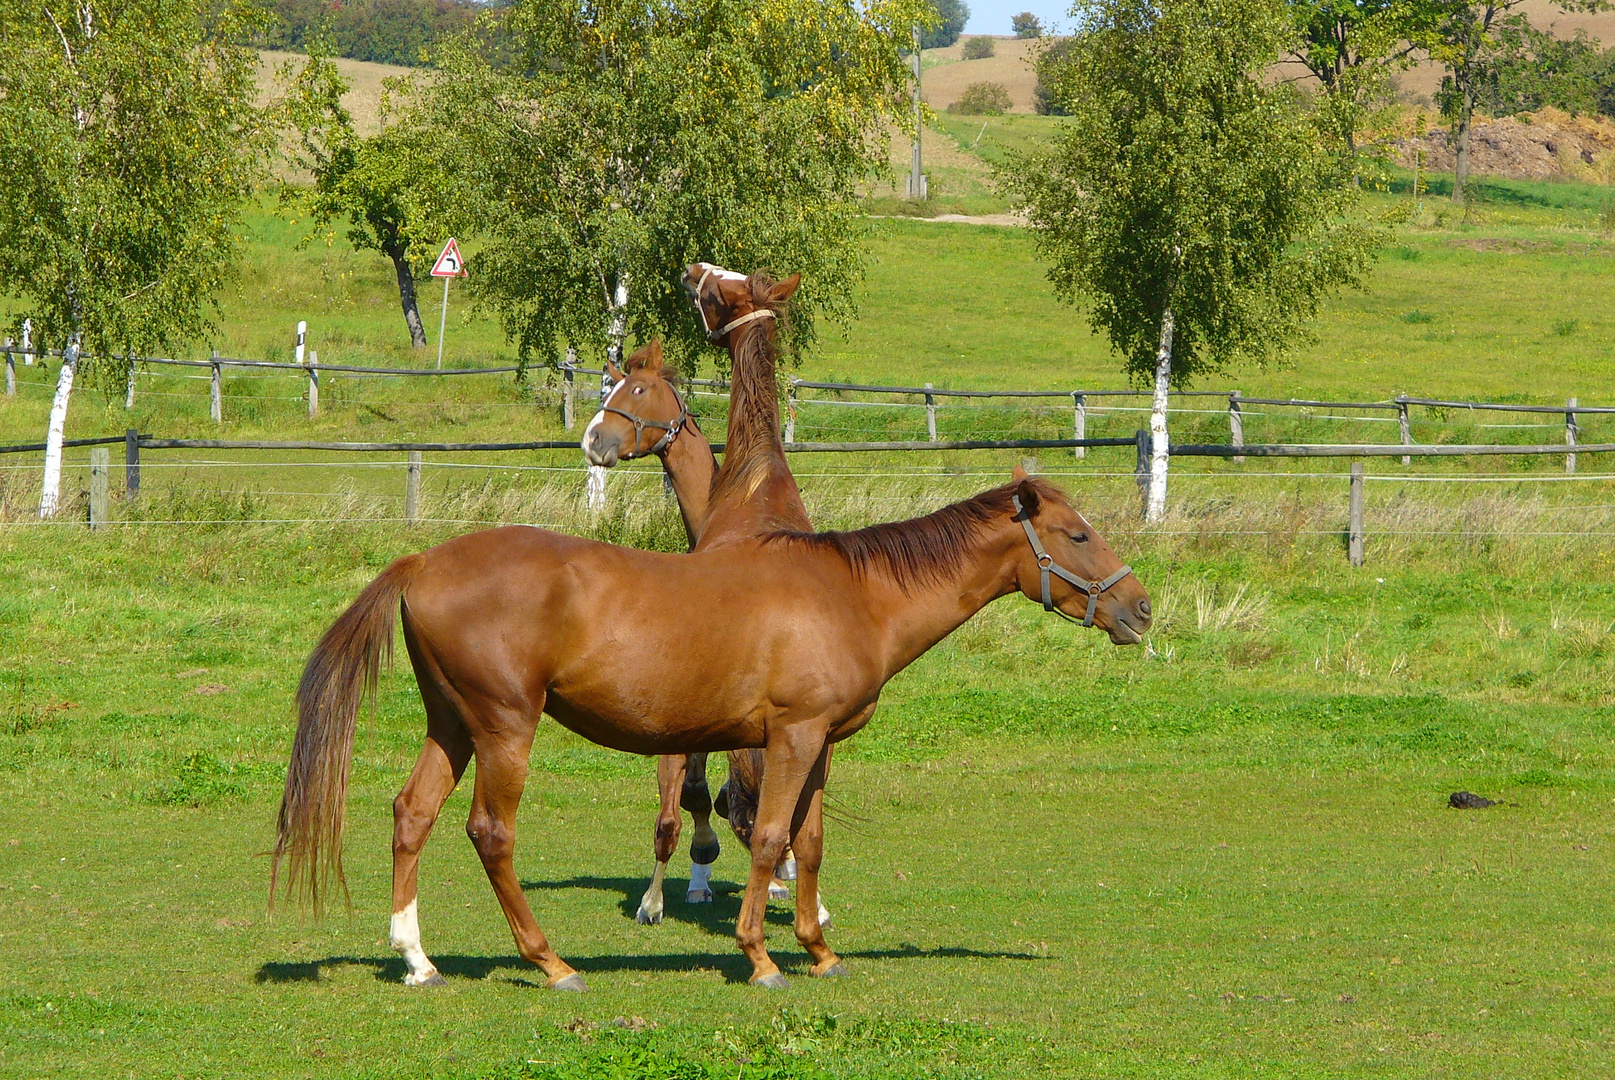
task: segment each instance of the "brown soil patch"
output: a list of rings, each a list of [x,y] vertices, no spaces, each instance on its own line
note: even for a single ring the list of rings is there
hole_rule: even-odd
[[[1035,70],[1031,64],[1042,41],[993,36],[995,56],[984,59],[967,61],[962,58],[963,42],[974,35],[964,35],[953,45],[945,49],[927,50],[924,57],[928,63],[939,59],[943,61],[925,70],[922,75],[922,89],[926,101],[934,110],[943,111],[958,99],[969,85],[979,82],[1002,83],[1008,91],[1012,102],[1012,112],[1029,113],[1034,111]]]
[[[1528,116],[1476,121],[1470,136],[1471,172],[1517,179],[1545,179],[1559,177],[1608,182],[1615,178],[1615,122],[1601,116],[1573,116],[1554,109],[1546,109]],[[1399,164],[1412,168],[1416,150],[1423,148],[1424,168],[1451,173],[1456,166],[1456,151],[1449,130],[1437,130],[1423,136],[1402,138],[1392,143],[1393,155]]]

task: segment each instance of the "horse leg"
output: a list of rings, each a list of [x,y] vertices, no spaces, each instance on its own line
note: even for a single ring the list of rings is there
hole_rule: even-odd
[[[476,747],[477,765],[471,812],[465,826],[508,921],[520,956],[544,970],[550,989],[585,990],[581,976],[555,953],[533,916],[513,866],[516,812],[523,792],[534,731],[533,719],[511,716],[507,723],[483,726],[486,736]],[[536,719],[542,703],[530,713]]]
[[[442,986],[445,981],[421,948],[417,906],[419,856],[443,805],[461,777],[473,751],[469,733],[453,709],[425,684],[422,691],[428,717],[427,739],[408,782],[394,801],[395,828],[393,842],[393,903],[389,937],[391,946],[402,955],[410,970],[403,979],[406,985]]]
[[[823,757],[823,732],[816,730],[797,732],[770,742],[765,751],[765,763],[751,845],[752,864],[736,927],[737,943],[753,965],[751,984],[783,989],[787,982],[766,950],[764,924],[769,884],[791,834],[804,786]]]
[[[641,901],[636,916],[636,921],[642,924],[660,924],[664,910],[663,881],[670,858],[677,845],[681,822],[677,800],[685,781],[686,758],[678,755],[662,755],[658,760],[658,781],[660,800],[660,809],[654,832],[655,865],[651,882]]]
[[[800,797],[792,837],[792,847],[797,857],[797,882],[795,935],[812,959],[811,975],[819,976],[847,975],[847,969],[825,942],[822,931],[830,916],[818,899],[818,877],[823,855],[823,792],[831,748],[827,746],[809,776]]]
[[[686,758],[686,772],[683,782],[680,801],[681,807],[692,815],[694,825],[690,850],[692,865],[689,887],[687,891],[687,903],[709,903],[713,900],[710,887],[711,865],[721,852],[718,837],[710,822],[713,805],[706,777],[707,753],[695,753]]]

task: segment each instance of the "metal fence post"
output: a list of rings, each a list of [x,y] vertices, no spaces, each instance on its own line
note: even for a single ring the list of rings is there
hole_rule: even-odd
[[[1073,417],[1073,439],[1079,442],[1087,438],[1086,429],[1087,410],[1086,405],[1086,394],[1079,392],[1073,392],[1074,412]],[[1074,448],[1074,457],[1079,460],[1086,457],[1086,448],[1079,445]]]
[[[1567,446],[1574,447],[1578,444],[1578,427],[1575,409],[1578,402],[1577,397],[1570,397],[1567,401],[1565,441]],[[1572,475],[1576,473],[1576,453],[1566,453],[1565,462],[1566,473]]]
[[[785,422],[783,441],[788,444],[795,442],[795,426],[798,403],[796,381],[795,377],[791,377],[787,387],[787,396]]]
[[[408,453],[408,462],[406,475],[405,516],[407,523],[413,525],[419,522],[419,508],[422,455],[421,451],[413,450]]]
[[[11,351],[13,342],[8,336],[4,342],[6,357],[5,365],[6,369],[6,396],[15,396],[15,361],[13,352]]]
[[[218,360],[217,349],[213,349],[212,354],[210,391],[211,395],[211,418],[216,423],[222,423],[222,405],[221,366]]]
[[[925,395],[928,441],[937,442],[936,413],[935,396],[929,392]],[[924,384],[926,390],[933,390],[933,384],[928,382]]]
[[[1241,392],[1236,390],[1230,393],[1228,405],[1231,444],[1235,447],[1242,448],[1245,444],[1241,406],[1240,402]],[[1235,455],[1232,459],[1233,463],[1238,464],[1244,463],[1246,459],[1244,455]]]
[[[576,420],[575,413],[575,367],[577,354],[575,346],[568,346],[563,364],[562,404],[563,408],[563,429],[570,431],[574,429]]]
[[[1405,395],[1398,395],[1396,400],[1401,444],[1405,446],[1412,445],[1408,402]],[[1403,466],[1411,465],[1411,457],[1404,455],[1402,461]]]
[[[138,496],[140,485],[140,470],[139,437],[137,430],[130,428],[126,430],[125,443],[126,469],[126,501],[132,501]]]
[[[98,530],[105,527],[108,518],[109,498],[108,491],[109,451],[106,446],[97,446],[90,449],[90,482],[89,523],[91,528]]]
[[[1136,463],[1135,468],[1136,480],[1141,496],[1147,499],[1150,477],[1151,455],[1151,446],[1150,431],[1140,428],[1136,433]]]
[[[317,352],[311,349],[307,354],[306,366],[308,373],[308,414],[311,419],[317,416],[319,408],[319,386]]]
[[[1352,462],[1350,477],[1348,551],[1350,566],[1361,567],[1364,562],[1363,550],[1364,466],[1361,461]]]

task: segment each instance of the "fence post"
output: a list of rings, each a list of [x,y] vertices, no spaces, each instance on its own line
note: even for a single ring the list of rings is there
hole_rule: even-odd
[[[1361,461],[1352,462],[1350,479],[1348,552],[1351,567],[1361,567],[1364,562],[1363,549],[1364,465]]]
[[[211,377],[210,389],[211,393],[211,418],[216,423],[222,423],[221,365],[218,361],[218,354],[216,348],[212,352]]]
[[[1242,448],[1245,444],[1242,416],[1242,411],[1240,402],[1241,392],[1237,390],[1230,392],[1228,406],[1231,443],[1234,447]],[[1233,463],[1238,464],[1244,463],[1246,459],[1244,455],[1235,455],[1232,459]]]
[[[132,352],[132,346],[126,344],[126,358],[128,365],[126,380],[126,400],[125,404],[126,412],[134,407],[136,396],[136,361]]]
[[[570,431],[575,428],[575,382],[576,346],[568,346],[563,367],[563,384],[562,388],[563,406],[563,425],[565,430]]]
[[[1077,441],[1086,440],[1086,395],[1080,392],[1073,392],[1074,407],[1073,430],[1073,439]],[[1086,455],[1086,448],[1080,445],[1074,448],[1074,455],[1076,459],[1083,459]]]
[[[90,448],[90,487],[89,524],[92,529],[98,530],[104,527],[108,519],[109,498],[108,493],[109,449],[103,445]]]
[[[319,390],[317,356],[317,351],[311,350],[307,353],[308,387],[308,411],[310,419],[316,417],[319,409]]]
[[[1149,430],[1139,429],[1136,433],[1136,456],[1135,474],[1141,497],[1147,502],[1148,489],[1150,480],[1151,452],[1151,442]],[[1141,506],[1141,512],[1147,507]]]
[[[31,318],[25,318],[23,322],[21,347],[24,353],[24,366],[31,366],[34,362],[34,357],[32,351],[31,335],[32,327]]]
[[[295,352],[295,362],[303,365],[305,357],[305,342],[307,325],[306,321],[298,321],[297,326]]]
[[[927,393],[925,397],[927,422],[928,440],[932,442],[937,442],[936,415],[935,398],[933,394]],[[933,389],[933,384],[927,381],[924,385],[927,390]]]
[[[125,444],[126,470],[126,501],[132,501],[138,496],[140,484],[139,436],[136,428],[126,429]]]
[[[788,382],[784,437],[783,441],[788,444],[795,442],[795,426],[798,401],[796,379],[793,375]]]
[[[4,342],[6,357],[6,396],[15,396],[15,364],[14,355],[11,349],[13,344],[12,339],[8,337]]]
[[[406,476],[405,515],[407,523],[412,525],[418,523],[422,456],[421,451],[413,450],[408,453],[408,463]]]
[[[1567,401],[1565,440],[1567,446],[1576,447],[1578,440],[1578,427],[1575,409],[1579,400],[1575,397],[1570,397]],[[1566,473],[1572,475],[1576,473],[1576,453],[1566,453],[1565,462]]]
[[[1405,446],[1412,446],[1408,403],[1405,395],[1399,395],[1396,400],[1401,444]],[[1404,455],[1401,463],[1405,466],[1411,465],[1411,456]]]

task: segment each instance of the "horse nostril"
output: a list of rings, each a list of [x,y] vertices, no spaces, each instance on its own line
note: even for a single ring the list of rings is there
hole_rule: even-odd
[[[1138,601],[1137,608],[1140,614],[1147,618],[1151,616],[1152,610],[1150,602],[1146,597]]]

